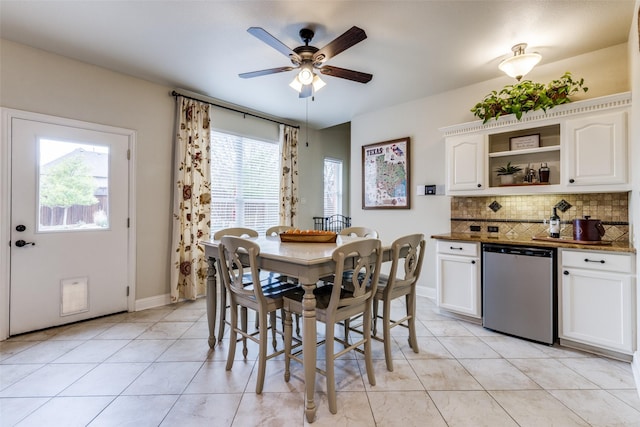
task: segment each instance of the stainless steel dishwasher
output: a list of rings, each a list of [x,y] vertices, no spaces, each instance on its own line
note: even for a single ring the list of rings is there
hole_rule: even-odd
[[[556,337],[557,322],[556,295],[556,276],[555,249],[492,244],[483,244],[482,249],[483,320],[483,326],[489,329],[547,344],[553,344]]]

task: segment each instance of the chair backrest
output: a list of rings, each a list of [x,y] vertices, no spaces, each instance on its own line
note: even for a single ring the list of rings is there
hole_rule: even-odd
[[[219,249],[219,258],[222,280],[227,290],[232,294],[248,296],[254,296],[259,303],[263,298],[262,289],[260,285],[259,271],[257,267],[257,257],[260,252],[260,246],[254,242],[240,237],[227,235],[220,238]],[[247,287],[246,281],[249,276],[252,283],[257,285]],[[242,262],[242,258],[248,257],[248,262]]]
[[[229,236],[244,237],[242,236],[251,237],[258,237],[259,233],[252,229],[241,227],[236,227],[234,228],[227,228],[216,231],[213,236],[213,240],[220,240],[224,236]]]
[[[419,278],[424,258],[426,242],[423,234],[414,234],[401,237],[395,240],[392,244],[392,264],[389,273],[389,279],[385,289],[385,293],[391,293],[395,287],[405,287],[414,286]],[[401,271],[398,271],[402,260],[403,267]]]
[[[339,233],[340,235],[347,236],[365,237],[370,238],[378,238],[379,236],[377,231],[373,229],[366,227],[349,227],[342,229]]]
[[[330,231],[339,232],[343,229],[351,226],[351,218],[340,214],[336,214],[324,218],[324,230]]]
[[[335,280],[328,309],[334,311],[338,308],[348,306],[365,303],[371,300],[376,291],[382,259],[381,241],[377,239],[367,239],[351,242],[337,247],[331,255],[336,265]],[[346,284],[350,292],[343,292]],[[351,271],[354,273],[344,275],[345,271]]]
[[[268,236],[278,235],[283,232],[294,229],[295,227],[283,225],[279,225],[277,226],[273,226],[267,229],[265,235]]]

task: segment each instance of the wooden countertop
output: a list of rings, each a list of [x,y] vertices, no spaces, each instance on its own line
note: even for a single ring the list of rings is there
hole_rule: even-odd
[[[576,249],[633,253],[637,253],[630,242],[611,242],[611,244],[584,244],[576,243],[572,240],[559,238],[552,241],[546,240],[534,240],[530,237],[512,237],[501,235],[491,236],[486,234],[474,233],[447,233],[449,234],[432,235],[431,238],[439,240],[446,240],[472,242],[522,245],[540,247],[571,248]]]

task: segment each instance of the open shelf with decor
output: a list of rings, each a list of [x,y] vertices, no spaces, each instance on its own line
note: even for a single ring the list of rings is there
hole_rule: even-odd
[[[560,124],[549,125],[507,132],[488,134],[489,187],[540,185],[552,185],[560,183]],[[508,164],[521,170],[513,174],[513,180],[505,180],[496,172]],[[543,166],[549,169],[548,180],[540,179],[539,171]]]

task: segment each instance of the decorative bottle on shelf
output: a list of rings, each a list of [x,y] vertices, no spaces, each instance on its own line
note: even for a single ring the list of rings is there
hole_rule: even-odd
[[[557,214],[557,209],[558,208],[554,207],[552,216],[550,218],[549,225],[549,229],[550,237],[555,238],[559,238],[560,236],[560,218]]]
[[[539,170],[539,181],[542,183],[547,183],[549,182],[550,170],[547,163],[543,163],[545,164],[541,164],[541,166]]]

